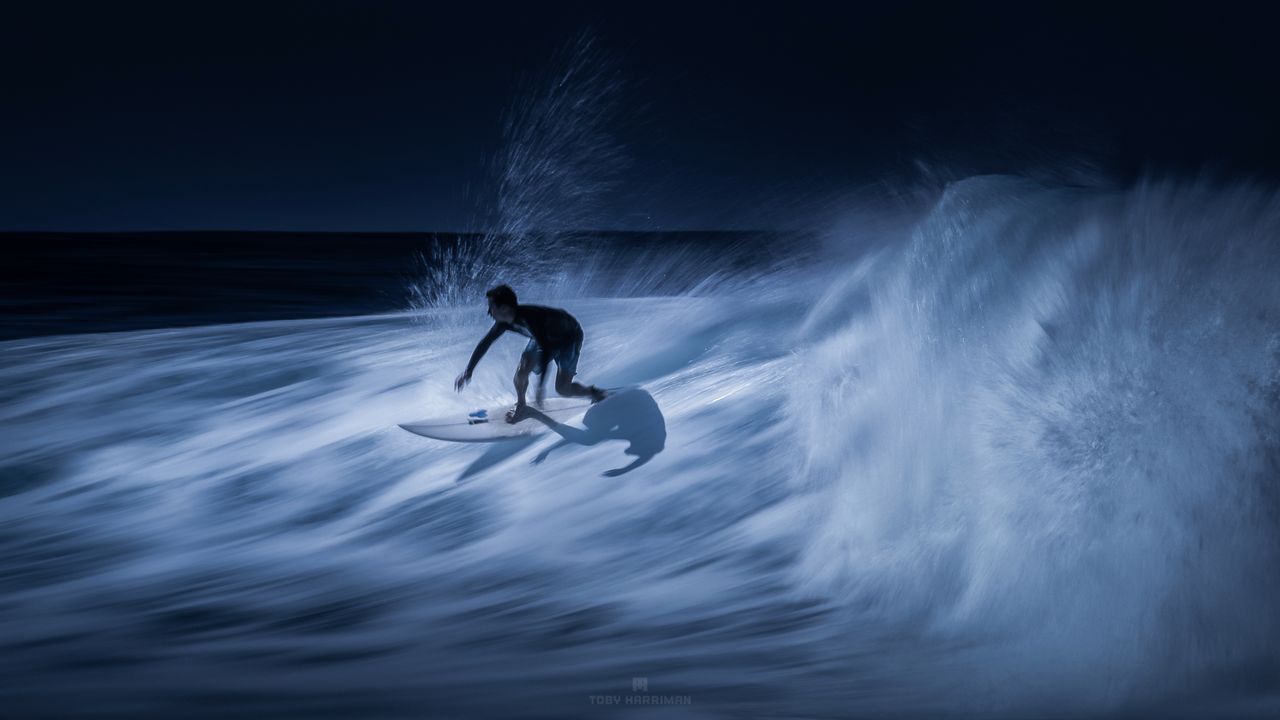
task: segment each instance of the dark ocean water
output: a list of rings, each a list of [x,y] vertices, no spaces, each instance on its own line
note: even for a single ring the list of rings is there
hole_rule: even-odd
[[[10,234],[2,237],[9,258],[0,274],[0,284],[4,289],[0,337],[7,338],[273,319],[356,315],[406,309],[415,255],[437,240],[431,235],[238,233],[160,233],[50,234]]]
[[[149,232],[139,233],[0,233],[7,254],[0,268],[0,340],[34,336],[192,326],[220,323],[349,316],[403,311],[426,304],[418,288],[449,258],[487,240],[482,235],[439,233],[347,233]],[[715,248],[739,248],[735,256],[717,258],[741,269],[767,257],[776,240],[796,235],[700,232],[670,233],[582,232],[543,237],[534,245],[550,248],[543,257],[527,258],[531,273],[523,273],[520,262],[511,262],[508,282],[541,282],[549,265],[580,266],[587,255],[633,258],[656,248],[703,248],[705,257],[716,257]],[[444,293],[459,293],[464,287],[482,302],[483,290],[464,281]],[[740,252],[744,242],[757,248],[753,253]]]

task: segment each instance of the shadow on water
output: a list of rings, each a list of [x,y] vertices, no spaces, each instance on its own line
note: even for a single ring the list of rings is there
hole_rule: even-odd
[[[478,458],[469,465],[458,477],[455,482],[459,483],[495,465],[520,452],[541,438],[535,436],[527,436],[494,443]]]
[[[530,417],[542,422],[561,437],[560,441],[536,455],[533,464],[542,463],[552,451],[571,444],[594,445],[606,440],[622,440],[630,443],[623,453],[636,457],[628,466],[604,471],[603,476],[614,477],[626,473],[646,463],[664,449],[666,437],[665,419],[656,402],[649,393],[639,388],[628,388],[612,393],[604,400],[592,406],[582,418],[583,428],[563,424],[530,407]]]

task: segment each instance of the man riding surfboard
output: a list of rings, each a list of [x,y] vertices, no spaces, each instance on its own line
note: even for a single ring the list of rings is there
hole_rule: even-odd
[[[583,339],[583,331],[576,319],[563,309],[535,305],[519,304],[514,290],[505,284],[493,288],[486,293],[489,314],[496,322],[478,343],[465,370],[455,381],[455,390],[460,391],[470,380],[475,367],[494,341],[505,332],[511,331],[530,338],[515,372],[514,383],[517,394],[517,405],[505,415],[508,423],[515,423],[527,416],[526,395],[529,372],[538,374],[537,402],[541,404],[544,394],[545,372],[552,359],[557,365],[555,388],[560,395],[568,397],[591,397],[593,403],[605,398],[605,391],[594,386],[585,386],[573,381]]]

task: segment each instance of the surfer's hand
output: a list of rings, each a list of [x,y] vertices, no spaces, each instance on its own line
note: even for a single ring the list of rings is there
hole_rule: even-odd
[[[464,371],[455,379],[455,391],[461,391],[471,379],[470,373]]]

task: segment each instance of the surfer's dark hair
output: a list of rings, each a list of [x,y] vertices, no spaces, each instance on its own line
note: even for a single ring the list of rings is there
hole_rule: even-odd
[[[507,285],[503,284],[490,289],[486,294],[486,297],[492,300],[495,305],[504,305],[514,307],[518,305],[517,297],[515,291]]]

